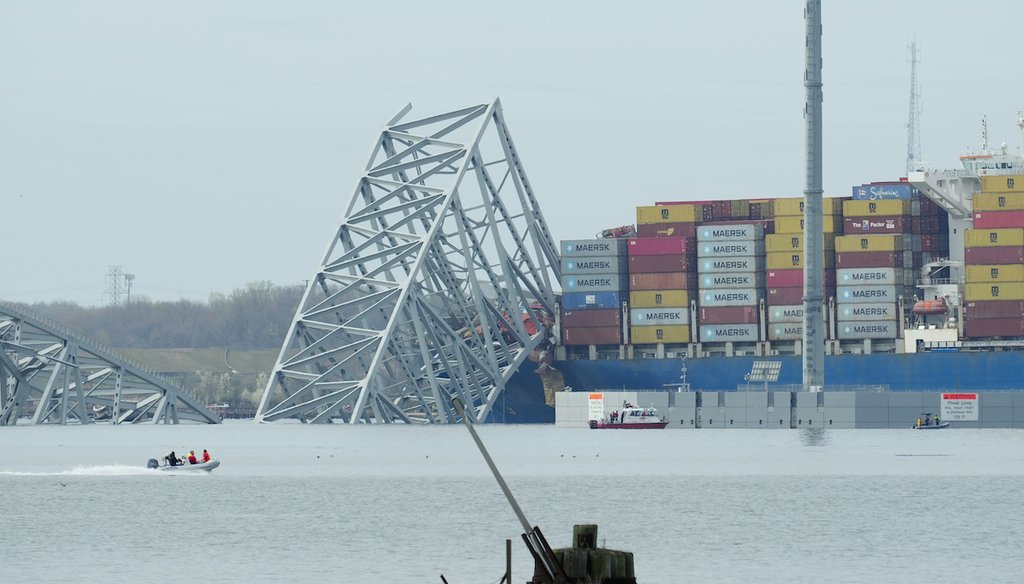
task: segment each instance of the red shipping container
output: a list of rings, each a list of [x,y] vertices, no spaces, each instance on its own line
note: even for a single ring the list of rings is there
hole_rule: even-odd
[[[904,232],[905,225],[903,216],[882,216],[878,217],[845,217],[843,220],[843,233],[846,235],[869,234],[899,234]]]
[[[695,272],[697,264],[695,256],[691,254],[683,255],[664,255],[628,256],[629,274],[638,273],[688,272]]]
[[[622,344],[622,331],[621,327],[601,327],[567,328],[563,328],[563,345],[617,345]]]
[[[630,273],[630,291],[678,290],[690,290],[696,280],[696,275],[691,273],[677,272],[666,272],[662,273]]]
[[[758,320],[757,306],[733,306],[731,307],[702,307],[700,310],[700,325],[715,324],[756,324]]]
[[[1011,228],[1017,228],[1024,227],[1024,210],[1011,210],[1009,211],[984,211],[974,212],[974,229],[980,229]]]
[[[637,226],[637,235],[641,238],[664,237],[675,237],[694,238],[696,234],[696,224],[688,222],[679,222],[675,223],[661,223],[641,224]]]
[[[769,270],[767,273],[767,288],[779,288],[799,286],[803,286],[804,278],[802,269],[788,269],[784,270]]]
[[[767,291],[767,299],[766,301],[768,305],[794,305],[803,303],[803,286],[790,287],[770,288]]]
[[[903,267],[903,252],[876,251],[874,252],[836,252],[836,269],[847,268],[882,267]]]
[[[613,327],[621,325],[621,319],[622,313],[621,309],[585,309],[577,310],[563,311],[561,322],[563,328],[609,327]]]
[[[965,319],[981,320],[984,319],[1011,319],[1024,317],[1024,301],[1010,300],[990,300],[986,301],[977,301],[965,302],[964,309],[964,313]]]
[[[1024,263],[1024,246],[997,246],[995,247],[971,247],[965,249],[965,263],[973,265],[1008,264],[1015,264]]]
[[[675,255],[684,254],[691,252],[695,249],[695,241],[693,238],[679,237],[656,237],[654,238],[632,238],[628,240],[627,248],[629,256],[649,255]]]
[[[970,338],[995,337],[1020,337],[1024,336],[1024,318],[1019,317],[1014,319],[1005,318],[1003,319],[982,319],[974,320],[965,318],[964,322],[965,332],[965,337]]]

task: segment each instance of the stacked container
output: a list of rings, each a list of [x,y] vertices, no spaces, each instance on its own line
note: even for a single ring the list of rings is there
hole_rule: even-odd
[[[766,299],[768,315],[768,339],[773,341],[801,339],[803,334],[804,250],[803,199],[778,199],[774,201],[775,232],[766,236]],[[841,198],[823,198],[824,254],[823,258],[824,296],[828,298],[834,295],[836,280],[835,276],[834,249],[837,230],[841,230]]]
[[[836,238],[837,309],[838,339],[894,339],[899,335],[900,317],[898,310],[899,298],[904,294],[903,261],[903,235],[845,235]]]
[[[622,304],[627,298],[628,284],[626,239],[595,239],[561,241],[563,288],[561,323],[563,345],[622,345]]]
[[[702,205],[686,203],[660,203],[654,206],[637,207],[636,211],[637,219],[637,234],[639,238],[658,237],[675,237],[694,238],[697,224],[703,220]]]
[[[1024,336],[1024,258],[1024,228],[1012,227],[992,229],[971,229],[965,231],[965,254],[966,280],[964,294],[964,334],[965,338]],[[982,195],[977,194],[975,201]]]
[[[697,231],[698,287],[700,311],[700,342],[759,342],[758,305],[765,292],[764,263],[764,229],[759,223],[738,224],[704,224]]]
[[[682,344],[690,342],[690,327],[689,304],[693,287],[693,251],[694,239],[690,237],[664,237],[660,238],[636,238],[628,240],[630,299],[630,339],[632,344]]]

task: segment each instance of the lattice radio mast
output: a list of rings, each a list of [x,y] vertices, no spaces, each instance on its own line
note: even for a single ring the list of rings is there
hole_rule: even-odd
[[[912,41],[908,48],[908,58],[911,64],[911,83],[909,101],[909,112],[907,126],[908,131],[907,146],[906,173],[911,173],[914,169],[915,165],[921,161],[920,117],[922,113],[921,99],[917,76],[918,51],[916,41]]]

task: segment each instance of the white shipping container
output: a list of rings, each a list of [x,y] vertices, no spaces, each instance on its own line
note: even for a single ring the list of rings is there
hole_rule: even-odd
[[[710,258],[715,257],[734,258],[757,256],[764,256],[765,252],[765,243],[762,239],[757,241],[715,241],[698,243],[697,248],[697,256],[700,258]]]
[[[837,289],[837,299],[840,304],[849,303],[892,303],[897,302],[904,286],[890,285],[885,286],[839,286]]]
[[[699,289],[706,290],[725,288],[756,288],[763,289],[765,286],[765,274],[762,270],[757,272],[737,273],[720,273],[702,274],[699,279]]]
[[[754,324],[724,324],[720,325],[704,325],[699,327],[700,342],[725,342],[729,341],[740,342],[754,342],[759,341],[758,329],[760,325]]]
[[[595,274],[591,275],[572,276],[564,278],[564,292],[619,292],[628,290],[629,286],[629,279],[628,275],[610,274]]]
[[[655,325],[659,326],[674,325],[688,325],[690,322],[688,308],[635,308],[630,310],[630,325],[637,326]]]
[[[700,227],[697,231],[697,242],[726,241],[762,240],[764,235],[763,225],[757,224],[731,224],[729,225],[705,225]]]
[[[764,256],[740,257],[706,258],[698,260],[698,270],[701,275],[716,273],[748,273],[754,271],[764,271]]]
[[[759,298],[758,290],[751,288],[749,289],[725,289],[701,291],[699,295],[701,307],[747,306],[757,306]]]
[[[563,275],[579,274],[620,274],[628,272],[628,256],[606,256],[604,257],[563,257],[561,260],[561,266]]]
[[[892,339],[898,337],[897,323],[893,321],[859,321],[840,323],[838,327],[838,335],[840,339]]]
[[[837,309],[837,320],[841,322],[846,321],[893,321],[898,320],[897,307],[897,303],[860,303],[850,304],[839,303]]]
[[[804,319],[804,305],[776,305],[769,307],[768,320],[771,323],[802,323]]]
[[[851,268],[837,269],[836,273],[837,279],[837,284],[842,286],[859,285],[903,285],[903,271],[901,268],[885,267],[869,267],[867,268]]]

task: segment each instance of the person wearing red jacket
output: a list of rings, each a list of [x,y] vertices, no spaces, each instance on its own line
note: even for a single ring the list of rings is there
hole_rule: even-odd
[[[202,455],[202,461],[203,463],[210,462],[211,460],[211,456],[206,449],[204,449]]]
[[[197,464],[198,462],[193,449],[189,454],[187,458],[189,463],[192,464]]]

